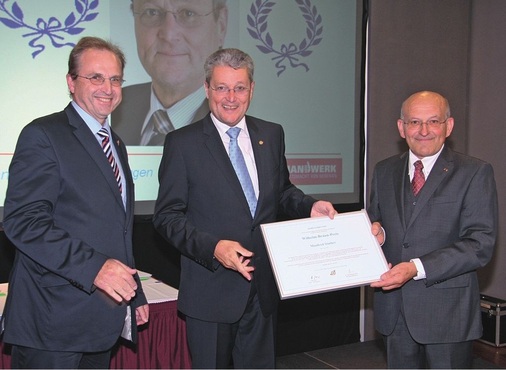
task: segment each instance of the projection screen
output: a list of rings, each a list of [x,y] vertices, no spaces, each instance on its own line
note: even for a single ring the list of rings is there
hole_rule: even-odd
[[[227,8],[223,47],[237,47],[249,53],[255,62],[255,93],[248,114],[283,125],[286,137],[286,155],[292,182],[307,193],[329,201],[344,209],[358,209],[363,207],[363,73],[364,65],[363,38],[364,33],[362,0],[228,0],[223,2]],[[127,58],[124,89],[137,85],[150,86],[151,78],[138,57],[134,18],[129,0],[77,0],[73,1],[51,0],[0,0],[1,81],[0,96],[1,125],[0,144],[0,206],[3,206],[8,182],[8,169],[20,130],[35,118],[62,110],[70,100],[65,78],[69,52],[81,36],[99,36],[113,41],[123,49]],[[151,215],[158,188],[157,173],[163,147],[130,143],[127,147],[131,169],[135,181],[136,215]],[[150,0],[133,0],[145,2],[156,8],[167,4],[182,9],[205,5],[216,6],[214,0],[180,0],[176,1]],[[165,22],[177,20],[173,13],[165,13]],[[190,34],[182,32],[180,43]],[[112,127],[120,123],[111,118]],[[0,207],[0,221],[3,217],[3,207]],[[135,104],[124,100],[121,104]]]

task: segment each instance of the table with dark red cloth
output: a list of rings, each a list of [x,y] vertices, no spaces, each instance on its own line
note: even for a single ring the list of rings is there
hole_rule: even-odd
[[[149,304],[150,314],[149,322],[141,328],[138,334],[138,342],[136,346],[130,342],[120,339],[112,352],[110,367],[116,369],[191,369],[191,359],[187,345],[185,321],[178,314],[176,300]],[[11,369],[10,346],[5,344],[0,340],[0,369]]]
[[[177,307],[177,301],[176,301],[149,304],[150,314],[150,319],[147,327],[140,330],[138,334],[138,342],[137,346],[125,341],[121,340],[113,350],[110,367],[114,369],[187,369],[191,368],[191,359],[187,345],[185,321],[178,316]]]

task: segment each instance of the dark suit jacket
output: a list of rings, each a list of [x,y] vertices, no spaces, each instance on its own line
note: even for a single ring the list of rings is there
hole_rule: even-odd
[[[107,350],[112,347],[120,335],[126,314],[126,304],[117,304],[93,285],[96,275],[109,257],[134,267],[132,240],[134,191],[125,146],[113,132],[113,141],[125,173],[128,194],[126,212],[110,165],[94,135],[70,103],[63,111],[37,119],[25,127],[20,135],[10,168],[9,181],[4,211],[4,228],[7,236],[17,248],[14,264],[9,282],[9,292],[5,309],[5,342],[39,349],[82,352]],[[132,315],[135,322],[135,307],[147,303],[136,275],[139,290],[132,303]]]
[[[419,257],[426,272],[426,279],[409,281],[401,288],[389,292],[377,291],[374,298],[375,325],[380,333],[387,335],[392,332],[402,305],[410,334],[420,343],[445,343],[472,340],[480,337],[482,332],[479,302],[479,290],[476,269],[487,264],[492,257],[497,231],[497,196],[492,166],[477,159],[454,152],[445,146],[420,192],[410,220],[405,222],[405,206],[409,181],[408,170],[408,153],[387,159],[377,164],[372,181],[370,205],[368,209],[371,220],[381,222],[386,232],[386,241],[383,248],[387,261],[394,265]]]
[[[128,86],[122,89],[122,101],[111,115],[111,125],[117,134],[122,138],[126,145],[140,145],[141,139],[141,130],[150,108],[151,86],[151,82],[147,83]],[[202,119],[209,111],[209,106],[206,99],[195,113],[192,123]]]
[[[175,131],[167,135],[159,173],[160,187],[155,209],[154,222],[156,228],[166,239],[182,253],[181,265],[181,279],[178,303],[179,310],[187,315],[205,321],[229,323],[236,322],[244,312],[250,291],[250,283],[238,273],[223,267],[212,256],[218,241],[224,239],[238,241],[246,248],[254,252],[253,262],[255,269],[252,281],[256,284],[262,310],[265,316],[273,313],[277,305],[279,298],[259,224],[274,222],[279,210],[291,217],[308,217],[315,199],[305,195],[290,182],[285,157],[284,133],[280,125],[247,116],[246,121],[252,144],[259,180],[259,197],[255,217],[252,219],[246,199],[222,141],[209,114],[203,120]]]

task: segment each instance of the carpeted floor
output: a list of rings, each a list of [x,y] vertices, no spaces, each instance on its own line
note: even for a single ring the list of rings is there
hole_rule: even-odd
[[[276,365],[278,369],[386,369],[386,358],[382,340],[374,341],[362,342],[334,347],[279,357],[277,359]],[[475,355],[473,366],[474,369],[500,369],[495,364]]]

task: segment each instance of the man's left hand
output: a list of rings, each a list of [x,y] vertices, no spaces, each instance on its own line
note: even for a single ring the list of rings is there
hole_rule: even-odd
[[[398,288],[402,286],[408,281],[417,275],[417,270],[415,264],[412,262],[402,262],[393,267],[389,263],[390,270],[381,275],[380,281],[375,282],[371,283],[370,287],[377,288],[381,288],[384,290],[390,290]]]
[[[147,323],[149,319],[149,305],[147,305],[149,304],[143,305],[136,308],[136,313],[135,311],[136,317],[136,322],[138,326]]]
[[[371,228],[371,233],[375,236],[377,240],[381,247],[384,243],[386,238],[384,230],[379,222],[373,222]]]

